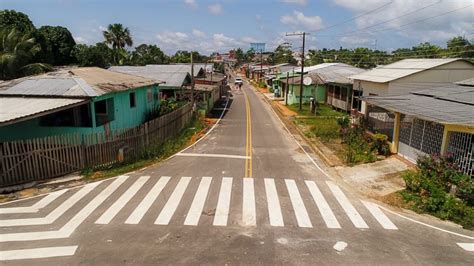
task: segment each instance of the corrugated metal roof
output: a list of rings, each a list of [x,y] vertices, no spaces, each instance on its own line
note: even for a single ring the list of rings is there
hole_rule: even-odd
[[[78,68],[69,70],[62,70],[35,76],[31,76],[0,83],[0,95],[24,95],[31,96],[35,95],[39,96],[72,97],[80,97],[87,98],[102,95],[110,92],[126,90],[156,84],[154,80],[148,79],[141,77],[126,74],[118,73],[95,67],[89,68]]]
[[[366,70],[345,64],[341,63],[326,63],[304,68],[306,69],[310,69],[306,75],[305,73],[305,77],[310,77],[312,80],[312,84],[338,83],[339,84],[351,84],[354,82],[349,77],[355,74],[364,72]],[[301,80],[297,79],[293,83],[299,84]]]
[[[468,79],[456,82],[454,83],[461,85],[470,86],[474,86],[474,78],[469,78],[471,79]]]
[[[362,80],[380,83],[385,83],[420,72],[429,69],[433,68],[456,61],[465,60],[458,58],[448,58],[444,59],[405,59],[388,65],[380,66],[376,68],[350,77],[355,80]]]
[[[57,111],[71,106],[77,104],[89,101],[84,99],[58,98],[50,98],[28,97],[2,97],[0,100],[0,124],[6,124],[9,122],[20,119],[24,119],[38,114],[42,114],[46,113],[50,111]]]
[[[474,88],[452,85],[452,88],[437,88],[428,90],[420,91],[406,95],[386,97],[366,97],[362,99],[371,104],[384,108],[388,110],[418,117],[425,120],[446,124],[450,124],[474,126]]]
[[[161,86],[166,86],[179,87],[187,84],[190,80],[190,75],[188,71],[190,71],[190,66],[186,65],[148,65],[144,66],[113,66],[108,69],[115,72],[125,73],[137,76],[153,79],[162,83]]]

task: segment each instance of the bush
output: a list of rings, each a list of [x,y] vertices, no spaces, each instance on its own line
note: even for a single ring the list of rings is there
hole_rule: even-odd
[[[406,184],[406,190],[402,195],[406,201],[414,204],[414,209],[418,211],[424,211],[432,214],[442,219],[446,219],[451,220],[460,224],[467,228],[472,228],[474,225],[474,212],[473,203],[474,181],[468,176],[459,171],[449,156],[447,157],[432,155],[426,155],[418,157],[417,164],[420,171],[409,171],[402,176]]]
[[[340,128],[336,120],[332,119],[322,118],[312,118],[316,121],[316,125],[311,126],[310,128],[310,132],[315,136],[326,142],[339,138],[339,134]]]
[[[373,150],[377,152],[377,154],[387,156],[391,154],[390,147],[388,141],[388,136],[384,134],[377,133],[377,134],[372,135],[372,144],[371,146]]]
[[[376,161],[376,156],[373,151],[369,144],[368,140],[364,138],[363,131],[360,127],[353,127],[352,128],[348,128],[341,131],[343,140],[347,147],[346,150],[346,154],[345,158],[346,162],[350,164],[362,162],[364,163],[368,163]]]

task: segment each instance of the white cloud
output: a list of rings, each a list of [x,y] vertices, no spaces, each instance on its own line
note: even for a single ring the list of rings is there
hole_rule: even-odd
[[[215,15],[219,15],[223,13],[223,8],[221,4],[217,3],[213,4],[212,4],[208,6],[208,10],[211,14]]]
[[[297,11],[293,11],[293,14],[287,15],[282,16],[280,19],[281,22],[286,25],[292,25],[298,27],[304,27],[305,29],[312,30],[317,30],[321,28],[322,26],[322,21],[321,17],[317,16],[305,16],[304,13]]]
[[[249,43],[255,43],[258,41],[255,38],[247,36],[245,36],[241,38],[241,41],[248,44]]]
[[[350,46],[355,45],[366,45],[374,42],[374,40],[369,38],[365,38],[356,36],[345,36],[340,38],[340,42],[342,43]]]
[[[102,33],[102,31],[106,31],[107,29],[107,28],[103,26],[99,26],[99,29]]]
[[[87,44],[89,43],[88,40],[83,37],[79,36],[75,37],[74,38],[75,42],[81,44]]]
[[[280,2],[290,4],[296,4],[301,5],[303,6],[307,4],[307,0],[280,0]]]
[[[196,1],[194,0],[184,0],[184,3],[188,6],[193,8],[197,8],[198,5]]]
[[[458,0],[454,1],[448,0],[438,2],[434,0],[395,0],[390,5],[385,7],[380,10],[358,18],[355,21],[355,27],[348,28],[352,25],[347,24],[347,30],[341,32],[342,33],[364,28],[371,27],[360,32],[354,33],[354,35],[364,36],[368,36],[383,33],[393,34],[405,37],[417,42],[431,41],[437,43],[444,44],[446,40],[454,36],[467,34],[472,31],[473,12],[472,0]],[[388,0],[332,0],[335,4],[354,12],[357,15],[374,9],[388,3]],[[456,9],[460,10],[448,14],[437,17],[436,16]],[[435,18],[416,22],[431,17]],[[403,15],[411,12],[411,14],[404,16]],[[385,31],[379,31],[384,29],[388,29]]]
[[[179,49],[185,49],[187,46],[189,42],[189,38],[187,34],[186,33],[178,32],[165,31],[156,35],[159,44],[166,48],[174,48],[179,47]]]
[[[203,32],[199,30],[195,29],[193,29],[192,32],[193,35],[198,38],[205,38],[206,36],[207,35]]]

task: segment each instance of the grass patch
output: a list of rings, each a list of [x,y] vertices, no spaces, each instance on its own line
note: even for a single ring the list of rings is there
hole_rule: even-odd
[[[100,167],[92,169],[90,168],[84,169],[81,173],[86,180],[99,179],[120,175],[129,172],[160,162],[194,142],[209,126],[206,122],[196,118],[193,119],[186,128],[182,130],[179,134],[159,145],[150,145],[142,154],[138,159],[131,161],[126,161],[114,164],[104,167]]]
[[[315,114],[310,112],[310,107],[309,103],[305,103],[302,105],[302,109],[300,112],[299,108],[299,104],[298,103],[296,104],[288,105],[288,108],[296,113],[301,116],[322,116],[337,117],[344,116],[348,115],[346,113],[333,110],[331,106],[324,104],[319,104],[318,109],[317,107],[316,115]]]

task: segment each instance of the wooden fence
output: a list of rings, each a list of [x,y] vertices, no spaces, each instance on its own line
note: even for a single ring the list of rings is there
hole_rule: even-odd
[[[71,173],[88,167],[92,168],[109,165],[118,162],[121,155],[127,161],[141,156],[147,146],[160,144],[174,136],[188,124],[192,117],[192,106],[188,104],[177,110],[133,128],[105,133],[106,132],[85,135],[81,134],[71,134],[0,143],[0,187],[47,179]]]

